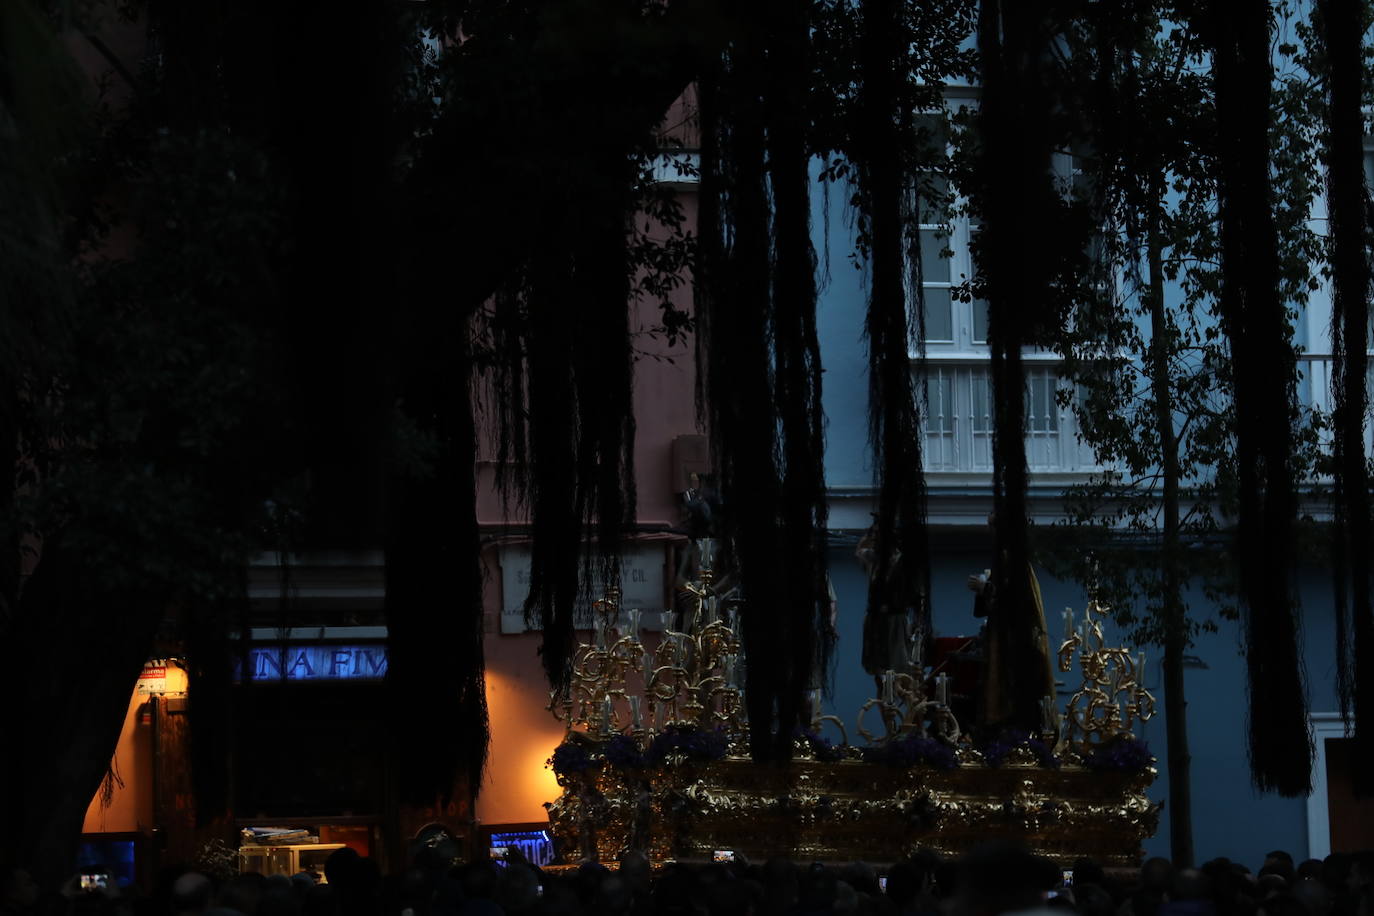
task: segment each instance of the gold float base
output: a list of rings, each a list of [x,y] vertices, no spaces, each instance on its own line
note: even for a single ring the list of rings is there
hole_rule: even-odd
[[[1018,840],[1035,852],[1067,864],[1083,856],[1105,865],[1136,866],[1144,853],[1140,844],[1158,828],[1159,807],[1143,795],[1157,773],[1152,767],[1140,772],[1095,771],[1068,762],[1057,770],[1015,761],[996,767],[970,762],[950,770],[921,765],[901,770],[859,761],[794,760],[788,768],[757,764],[747,758],[729,757],[708,763],[680,762],[648,770],[620,771],[608,767],[558,778],[565,791],[549,808],[551,827],[567,858],[611,862],[635,848],[657,865],[669,860],[710,860],[718,850],[729,850],[758,862],[776,856],[802,861],[883,863],[900,860],[924,847],[952,857],[991,839]]]

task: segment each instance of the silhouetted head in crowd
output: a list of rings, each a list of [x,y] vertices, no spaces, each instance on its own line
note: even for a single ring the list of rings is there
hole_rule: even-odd
[[[691,916],[695,911],[693,894],[694,888],[689,874],[685,868],[669,867],[655,880],[652,897],[655,913],[664,916]]]
[[[1278,872],[1267,866],[1262,868],[1257,877],[1257,885],[1262,897],[1269,897],[1274,895],[1287,893],[1289,888],[1289,882]]]
[[[814,863],[801,870],[797,884],[797,914],[828,913],[832,911],[837,892],[837,881],[835,875],[821,864]]]
[[[1076,908],[1082,916],[1113,916],[1116,908],[1111,895],[1101,886],[1094,884],[1086,884],[1080,885],[1075,883],[1073,892]]]
[[[1167,892],[1167,900],[1159,909],[1160,916],[1211,916],[1218,913],[1215,890],[1217,886],[1208,874],[1196,869],[1179,869],[1171,875]],[[1215,868],[1222,882],[1235,881],[1227,864],[1219,864]]]
[[[354,870],[361,857],[356,850],[346,846],[338,849],[331,853],[326,860],[324,867],[325,876],[327,883],[336,887],[344,887],[351,884]]]
[[[893,904],[902,910],[909,909],[924,888],[925,875],[919,865],[913,861],[904,861],[893,866],[887,875],[886,894]]]
[[[1293,858],[1289,853],[1283,850],[1275,850],[1266,854],[1265,858],[1260,870],[1259,874],[1271,873],[1280,875],[1287,883],[1291,883],[1294,878],[1295,871]]]
[[[641,852],[634,850],[628,850],[621,855],[619,862],[619,874],[627,880],[636,893],[647,893],[651,882],[652,874],[651,865],[647,857]]]
[[[1295,880],[1299,881],[1307,879],[1320,879],[1322,867],[1322,860],[1314,859],[1307,859],[1298,865],[1295,872]]]
[[[1306,908],[1289,893],[1280,893],[1264,900],[1257,909],[1258,916],[1310,916]]]
[[[296,891],[291,878],[283,875],[273,875],[268,878],[254,916],[299,916],[302,908],[301,897]]]
[[[873,867],[865,863],[850,863],[842,868],[839,875],[840,879],[858,893],[870,896],[875,896],[881,893],[878,883],[877,874]]]
[[[254,914],[264,891],[267,880],[265,876],[257,873],[244,873],[236,876],[224,885],[217,897],[216,902],[217,907],[231,909],[244,914]]]
[[[761,896],[761,886],[751,881],[733,879],[720,882],[711,888],[706,902],[710,916],[748,916],[756,912]]]
[[[490,862],[483,861],[466,864],[458,867],[457,871],[463,897],[469,900],[474,899],[490,899],[494,893],[496,879],[495,868]]]
[[[1140,874],[1140,885],[1141,889],[1162,893],[1167,889],[1173,873],[1172,863],[1167,859],[1160,857],[1152,857],[1143,863]]]
[[[1310,916],[1329,916],[1331,909],[1331,895],[1321,882],[1312,878],[1302,878],[1295,882],[1292,892],[1295,899],[1304,906]]]
[[[765,890],[764,908],[769,913],[780,913],[789,911],[797,902],[798,886],[797,867],[790,860],[774,857],[764,863],[761,874]]]
[[[1038,907],[1042,902],[1043,894],[1058,883],[1060,874],[1054,863],[1033,855],[1019,845],[999,842],[985,845],[965,856],[958,865],[958,883],[952,911],[953,916],[990,916]]]
[[[34,906],[39,898],[39,887],[26,869],[0,864],[0,907],[8,911],[21,912]]]
[[[1105,874],[1101,866],[1093,860],[1086,858],[1078,858],[1073,864],[1073,884],[1075,888],[1085,885],[1091,885],[1105,888],[1107,884]]]
[[[302,916],[334,916],[337,912],[337,895],[335,890],[331,885],[321,884],[310,889],[306,894],[302,903]]]
[[[531,912],[539,902],[539,894],[540,882],[539,877],[532,868],[521,863],[513,863],[502,869],[497,877],[492,899],[510,916]]]
[[[1352,854],[1350,869],[1346,879],[1346,884],[1352,893],[1358,893],[1367,888],[1374,887],[1374,851],[1364,850]]]
[[[197,872],[188,872],[175,879],[170,888],[170,911],[173,916],[189,916],[203,913],[209,906],[213,891],[213,885],[208,877]]]
[[[627,916],[633,901],[633,893],[628,881],[612,873],[604,877],[597,888],[591,903],[590,911],[607,916]]]

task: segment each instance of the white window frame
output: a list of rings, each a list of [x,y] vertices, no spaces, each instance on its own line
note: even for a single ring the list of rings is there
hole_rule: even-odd
[[[1346,730],[1339,713],[1325,712],[1310,714],[1310,729],[1315,751],[1313,766],[1312,792],[1306,798],[1306,813],[1308,849],[1307,858],[1323,859],[1331,853],[1331,844],[1327,773],[1326,739],[1346,737]]]

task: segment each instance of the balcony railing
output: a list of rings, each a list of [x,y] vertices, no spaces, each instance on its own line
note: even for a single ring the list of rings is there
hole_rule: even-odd
[[[931,361],[924,366],[926,402],[923,411],[926,469],[933,473],[989,474],[992,469],[993,400],[988,362],[967,360]],[[1089,446],[1079,441],[1077,421],[1071,408],[1060,406],[1054,392],[1071,386],[1059,376],[1057,364],[1047,360],[1026,365],[1027,393],[1027,466],[1033,474],[1090,474],[1101,470]],[[1303,354],[1298,358],[1298,403],[1330,418],[1333,406],[1331,390],[1333,357],[1321,354]],[[1374,408],[1366,419],[1365,454],[1374,456]],[[1319,442],[1329,449],[1333,435],[1328,422],[1321,427]],[[1374,354],[1368,367],[1368,385],[1374,395]]]
[[[1334,400],[1332,396],[1332,380],[1334,372],[1334,358],[1327,354],[1302,354],[1298,361],[1298,400],[1300,404],[1311,408],[1329,420],[1334,407]],[[1371,420],[1371,414],[1367,411],[1366,415],[1364,443],[1366,455],[1374,454],[1374,424]],[[1319,442],[1326,449],[1331,448],[1333,432],[1329,424],[1323,424],[1319,430]],[[1374,388],[1374,356],[1370,356],[1366,372],[1366,392]]]
[[[924,366],[926,404],[923,413],[925,437],[925,467],[932,473],[988,473],[992,471],[993,399],[988,362],[959,362],[939,363],[931,361]],[[1066,386],[1054,363],[1031,364],[1026,367],[1027,394],[1026,445],[1028,468],[1032,473],[1087,474],[1099,470],[1090,448],[1079,441],[1076,419],[1071,408],[1059,406],[1055,391]]]

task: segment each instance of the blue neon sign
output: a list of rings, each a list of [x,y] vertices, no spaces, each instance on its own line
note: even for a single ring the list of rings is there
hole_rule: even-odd
[[[386,647],[380,644],[366,645],[307,644],[282,646],[256,646],[249,649],[247,660],[249,681],[310,681],[381,680],[386,676],[388,658]]]

